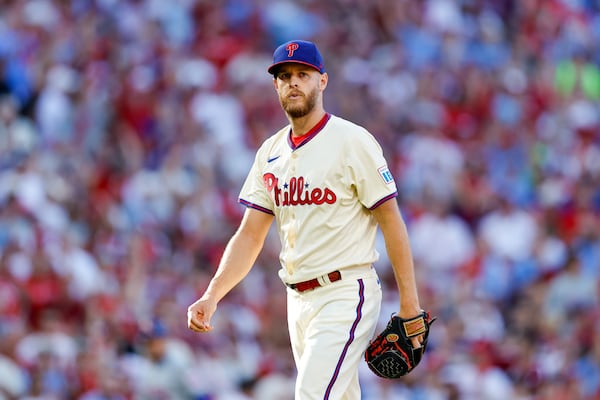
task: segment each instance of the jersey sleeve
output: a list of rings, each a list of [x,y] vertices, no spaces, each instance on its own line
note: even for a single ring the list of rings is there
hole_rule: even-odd
[[[263,156],[263,152],[260,148],[256,155],[252,166],[239,194],[238,201],[239,203],[251,208],[273,215],[273,202],[265,188],[263,182],[263,175],[262,166],[266,164],[266,160]]]
[[[352,149],[348,153],[350,158],[349,163],[352,177],[359,200],[367,209],[373,209],[388,200],[397,196],[397,189],[394,178],[389,169],[381,147],[374,137],[365,130],[362,134],[357,136],[351,143]]]

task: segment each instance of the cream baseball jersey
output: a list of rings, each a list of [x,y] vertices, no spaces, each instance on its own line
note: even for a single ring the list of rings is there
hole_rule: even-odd
[[[289,125],[266,140],[258,150],[253,164],[240,193],[239,202],[249,207],[274,215],[281,242],[280,260],[281,264],[280,277],[285,283],[296,283],[348,267],[373,263],[379,257],[374,247],[377,225],[369,210],[397,195],[396,185],[389,170],[380,145],[367,130],[353,123],[327,113],[320,122],[306,135],[306,139],[296,147],[291,140]],[[367,223],[356,223],[363,219]]]

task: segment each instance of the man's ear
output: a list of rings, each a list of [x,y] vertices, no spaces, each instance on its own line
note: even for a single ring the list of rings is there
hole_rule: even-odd
[[[325,90],[326,86],[327,88],[328,80],[328,75],[325,71],[325,73],[321,74],[320,79],[320,86],[321,90]]]

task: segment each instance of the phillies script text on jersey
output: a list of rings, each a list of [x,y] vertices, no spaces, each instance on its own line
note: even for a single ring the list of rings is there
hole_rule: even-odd
[[[273,173],[267,173],[263,175],[263,180],[265,187],[269,193],[272,193],[276,206],[285,206],[308,205],[313,204],[320,205],[324,203],[333,204],[337,199],[335,193],[328,188],[323,189],[319,188],[314,188],[308,191],[308,184],[304,184],[304,177],[291,177],[289,183],[285,183],[283,189],[278,186],[278,179]]]

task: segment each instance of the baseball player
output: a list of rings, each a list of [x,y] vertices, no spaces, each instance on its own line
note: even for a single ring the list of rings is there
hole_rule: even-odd
[[[281,244],[279,276],[287,288],[288,326],[293,355],[297,368],[295,400],[328,399],[361,399],[357,368],[379,320],[382,292],[373,264],[379,257],[374,245],[378,226],[382,231],[401,297],[398,315],[407,319],[421,313],[406,228],[396,201],[397,189],[379,144],[366,129],[325,111],[322,98],[328,82],[321,54],[313,42],[295,40],[283,44],[274,51],[272,64],[268,69],[289,124],[264,142],[257,152],[254,163],[241,190],[239,202],[247,207],[239,227],[227,245],[217,270],[202,297],[188,307],[188,328],[198,332],[211,331],[210,321],[219,301],[246,276],[257,258],[273,220],[276,222]],[[418,346],[423,337],[413,338],[413,345]]]

